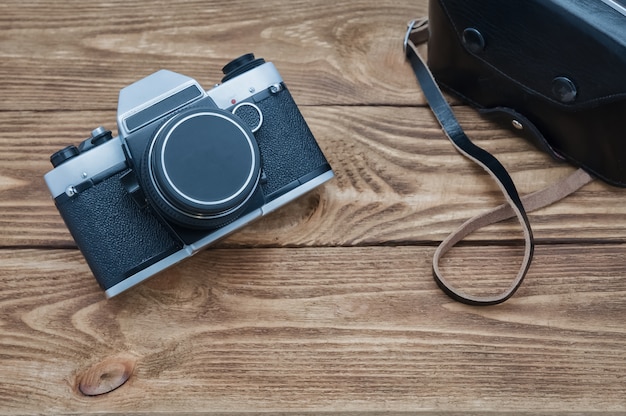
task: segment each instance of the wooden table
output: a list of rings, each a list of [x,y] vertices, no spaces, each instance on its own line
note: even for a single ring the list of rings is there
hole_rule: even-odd
[[[626,208],[624,191],[595,181],[565,201],[530,215],[538,243],[534,265],[517,295],[503,305],[485,308],[469,307],[450,300],[436,286],[431,275],[431,259],[437,243],[465,219],[504,201],[496,186],[482,170],[455,152],[439,130],[403,57],[401,44],[408,19],[427,14],[427,1],[262,1],[109,2],[9,0],[0,6],[0,412],[4,414],[114,414],[349,413],[410,412],[436,414],[626,412]],[[331,182],[157,277],[110,300],[106,300],[56,210],[41,176],[51,168],[48,155],[68,144],[81,142],[99,124],[114,129],[118,90],[162,67],[192,76],[207,88],[221,79],[220,68],[232,58],[251,51],[276,64],[337,175]],[[461,284],[486,288],[503,286],[517,267],[522,250],[517,223],[508,222],[478,232],[451,254],[444,267]],[[558,165],[507,130],[498,129],[458,102],[454,108],[470,136],[501,159],[524,194],[540,188],[571,172],[570,166]],[[129,380],[114,391],[96,396],[83,395],[79,383],[104,390],[119,383],[125,373]]]

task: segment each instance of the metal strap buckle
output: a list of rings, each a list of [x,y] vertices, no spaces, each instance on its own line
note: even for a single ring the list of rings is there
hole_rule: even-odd
[[[414,28],[417,21],[418,20],[414,19],[409,22],[407,26],[407,30],[404,38],[403,47],[404,52],[406,53],[406,52],[408,45],[410,35]]]

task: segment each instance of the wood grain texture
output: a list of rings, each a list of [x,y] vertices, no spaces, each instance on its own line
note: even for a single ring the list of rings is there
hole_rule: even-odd
[[[356,411],[437,409],[441,411],[523,410],[550,411],[576,408],[580,413],[600,409],[623,410],[626,362],[624,327],[626,281],[612,259],[625,249],[620,245],[588,246],[553,245],[540,250],[526,284],[515,298],[498,308],[474,308],[454,303],[441,293],[429,276],[431,248],[415,247],[378,248],[226,249],[207,251],[137,288],[106,302],[75,250],[20,250],[0,252],[3,268],[23,277],[18,283],[4,276],[0,291],[0,311],[2,318],[2,367],[21,369],[16,379],[4,370],[0,375],[0,402],[3,410],[29,413],[43,410],[85,413],[96,410],[118,413],[135,412]],[[131,360],[137,364],[130,381],[107,395],[84,398],[75,386],[83,373],[99,363],[116,359]],[[451,270],[482,266],[482,279],[499,282],[502,268],[517,253],[506,248],[486,253],[483,248],[465,247],[461,253],[466,260],[449,263]],[[498,256],[499,264],[483,262],[488,256]],[[581,251],[605,266],[587,262]],[[568,260],[566,268],[554,258]]]
[[[208,88],[221,79],[221,67],[235,57],[250,51],[274,61],[287,83],[299,96],[302,105],[382,103],[392,104],[416,102],[416,94],[405,87],[415,84],[410,71],[397,72],[397,67],[404,67],[401,50],[403,33],[409,18],[426,13],[426,5],[421,3],[364,0],[345,2],[299,0],[286,3],[278,1],[234,1],[133,2],[115,1],[104,3],[89,3],[74,0],[61,3],[50,1],[10,1],[4,5],[0,23],[3,29],[2,54],[10,59],[0,66],[0,87],[6,94],[0,105],[1,110],[80,110],[85,108],[85,97],[93,97],[87,108],[113,109],[120,88],[161,68],[166,68],[193,76]]]
[[[623,414],[626,410],[626,332],[622,321],[626,311],[626,207],[623,190],[593,182],[566,200],[530,215],[538,245],[534,264],[517,296],[497,307],[472,308],[451,301],[436,286],[431,275],[431,258],[438,242],[467,218],[504,201],[488,175],[458,154],[443,137],[403,57],[401,42],[407,20],[427,14],[427,0],[281,1],[40,1],[8,0],[0,6],[0,414],[216,415],[223,414],[553,414]],[[106,301],[56,210],[41,176],[50,169],[49,155],[68,144],[80,142],[98,124],[114,129],[118,90],[162,67],[194,77],[206,88],[219,81],[223,64],[249,50],[275,63],[336,173],[331,182],[130,291]],[[480,230],[443,260],[444,271],[456,283],[472,293],[486,293],[505,286],[521,259],[520,232],[513,221]],[[453,100],[458,117],[474,141],[496,155],[510,171],[522,194],[539,189],[570,172],[506,130],[478,117],[473,111]]]
[[[419,243],[442,239],[465,219],[505,201],[492,179],[478,167],[458,154],[442,135],[428,109],[420,108],[315,106],[303,108],[303,113],[336,173],[336,178],[326,186],[221,243],[225,245],[332,245]],[[72,240],[55,208],[42,178],[51,167],[48,161],[49,155],[68,144],[80,142],[99,121],[106,120],[113,125],[114,114],[105,112],[60,112],[36,114],[41,125],[30,126],[34,113],[0,113],[0,124],[12,127],[0,132],[0,207],[0,245],[19,246],[43,245],[55,247],[74,245]],[[623,242],[626,235],[626,207],[621,190],[595,182],[567,200],[533,215],[533,223],[538,239],[606,239]],[[489,122],[478,118],[471,109],[458,108],[459,117],[476,143],[495,153],[510,170],[521,192],[527,193],[541,188],[570,172],[572,168],[554,162],[507,131],[495,129]],[[480,239],[520,239],[519,225],[511,222],[486,229],[471,238]]]

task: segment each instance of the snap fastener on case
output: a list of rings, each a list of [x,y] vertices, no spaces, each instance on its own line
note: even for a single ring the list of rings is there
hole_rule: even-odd
[[[463,32],[462,40],[465,46],[473,53],[477,53],[482,52],[485,48],[485,40],[482,34],[477,29],[473,28],[466,28]]]
[[[563,103],[571,103],[576,99],[577,95],[577,90],[575,85],[569,78],[565,77],[555,77],[552,82],[552,93],[556,99]]]

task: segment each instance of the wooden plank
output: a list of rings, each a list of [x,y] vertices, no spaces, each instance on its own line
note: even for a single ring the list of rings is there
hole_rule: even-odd
[[[100,4],[73,0],[60,3],[52,1],[28,2],[13,0],[3,4],[0,20],[3,35],[0,50],[0,88],[3,92],[0,110],[69,110],[114,108],[119,89],[161,68],[167,68],[196,78],[207,88],[220,81],[222,65],[242,54],[252,52],[274,62],[288,84],[299,96],[301,104],[407,104],[416,102],[415,80],[404,62],[402,41],[408,19],[426,15],[425,2],[364,0],[331,3],[324,0],[293,1],[287,6],[280,0],[212,2],[190,1],[144,5],[140,2],[135,4],[117,0]]]
[[[536,262],[518,295],[501,307],[471,308],[451,301],[439,291],[430,276],[431,247],[268,249],[225,249],[206,251],[117,298],[106,301],[76,250],[0,250],[0,414],[79,413],[142,414],[153,411],[169,413],[282,411],[311,412],[439,411],[510,412],[530,410],[543,413],[553,411],[623,411],[626,407],[626,338],[622,318],[626,312],[624,266],[616,259],[624,253],[625,245],[552,245],[538,250]],[[491,285],[504,281],[500,272],[514,262],[515,248],[488,249],[465,246],[448,263],[449,270],[479,271],[471,276]],[[127,360],[134,366],[129,380],[114,392],[94,397],[84,397],[77,388],[78,381],[94,364]]]
[[[626,334],[622,323],[625,311],[626,208],[621,190],[595,182],[560,204],[530,215],[538,241],[535,260],[526,281],[514,298],[497,307],[473,308],[451,301],[436,286],[431,275],[431,259],[437,242],[468,217],[503,202],[497,188],[486,174],[456,153],[438,128],[403,57],[401,42],[408,19],[426,14],[427,1],[356,0],[344,3],[316,0],[121,2],[7,0],[0,5],[0,323],[0,414],[171,414],[310,413],[379,414],[383,412],[437,414],[533,413],[620,414],[626,411]],[[80,142],[95,125],[114,126],[118,89],[162,67],[193,76],[208,88],[221,78],[220,68],[231,59],[250,50],[276,63],[336,173],[335,180],[155,278],[111,300],[106,301],[50,200],[42,175],[49,170],[48,155],[67,144]],[[473,293],[491,293],[505,286],[518,266],[522,250],[515,222],[483,229],[443,260],[444,272],[454,283]],[[541,188],[571,171],[452,100],[462,123],[478,144],[495,153],[510,171],[523,194]]]
[[[360,107],[303,107],[302,111],[336,173],[336,178],[325,186],[232,237],[221,244],[242,246],[254,244],[268,246],[389,244],[420,243],[442,239],[465,219],[504,202],[495,183],[478,167],[458,154],[443,136],[427,108]],[[44,173],[50,169],[49,155],[68,144],[80,142],[94,126],[115,124],[112,112],[0,112],[0,125],[6,126],[0,133],[0,243],[4,246],[70,246],[73,242],[56,210],[42,179]],[[623,203],[623,190],[594,182],[570,198],[531,217],[539,239],[605,239],[622,242],[626,233],[626,207]],[[556,163],[508,131],[498,129],[465,107],[458,107],[458,116],[476,143],[495,153],[510,170],[521,192],[527,193],[541,188],[570,172],[571,168]],[[488,228],[472,237],[479,240],[520,238],[516,223]]]

